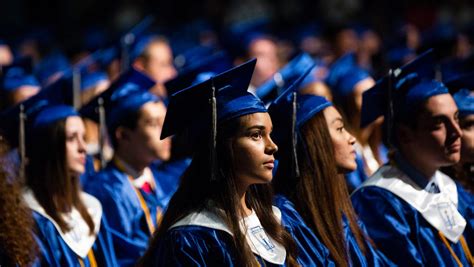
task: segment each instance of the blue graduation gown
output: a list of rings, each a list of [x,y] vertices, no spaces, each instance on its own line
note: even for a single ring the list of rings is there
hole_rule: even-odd
[[[81,266],[79,260],[78,255],[73,252],[61,237],[52,222],[33,210],[33,217],[35,221],[37,229],[36,234],[36,240],[40,249],[39,262],[34,265],[41,266]],[[112,240],[108,228],[107,220],[102,216],[100,229],[96,240],[92,248],[95,259],[98,266],[117,266],[116,257],[113,249]],[[84,266],[91,266],[88,257],[82,260]]]
[[[352,196],[353,205],[359,217],[364,223],[371,238],[373,239],[377,246],[387,257],[400,266],[458,266],[453,257],[439,236],[438,231],[424,218],[420,212],[407,202],[398,196],[388,190],[378,186],[370,185],[358,189]],[[472,228],[473,222],[472,213],[472,204],[468,203],[470,197],[466,195],[464,190],[457,185],[458,193],[458,210],[467,222],[463,235],[470,246],[472,251],[473,242],[472,235]],[[460,242],[454,243],[448,241],[452,249],[464,266],[470,266],[464,253]]]
[[[84,190],[98,198],[104,208],[104,212],[109,222],[110,227],[118,262],[122,266],[133,266],[139,258],[146,250],[151,233],[146,220],[146,216],[136,192],[134,188],[130,182],[127,174],[119,170],[115,164],[111,161],[105,169],[89,179],[89,181],[85,186]],[[160,174],[155,167],[151,166],[151,170],[155,179],[156,188],[152,194],[146,194],[140,190],[142,196],[150,213],[150,217],[156,230],[157,219],[166,208],[171,197],[175,192],[179,178],[172,175],[168,175]]]
[[[297,244],[299,253],[298,258],[298,262],[303,266],[335,266],[334,262],[330,258],[329,250],[321,242],[310,228],[305,224],[303,219],[295,209],[294,204],[285,197],[281,195],[277,195],[274,200],[275,204],[282,212],[282,223],[292,236]],[[383,254],[375,249],[366,241],[367,255],[364,255],[359,247],[355,238],[347,222],[344,217],[343,223],[343,227],[346,240],[346,244],[349,249],[350,257],[350,266],[389,266],[393,265]],[[359,225],[364,232],[365,230],[364,225],[359,221]]]
[[[155,255],[152,266],[230,266],[238,266],[235,261],[236,249],[233,243],[233,237],[228,233],[224,231],[201,226],[189,225],[172,228],[169,230],[159,243],[159,244],[153,255]],[[256,260],[263,266],[285,266],[283,265],[277,265],[264,260],[256,255]]]

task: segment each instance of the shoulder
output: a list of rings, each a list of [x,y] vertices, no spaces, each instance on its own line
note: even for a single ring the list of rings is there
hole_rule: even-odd
[[[274,198],[274,205],[279,209],[281,216],[281,221],[285,224],[297,223],[302,222],[303,219],[302,219],[300,215],[297,211],[294,204],[287,198],[285,196],[281,195],[276,195]]]

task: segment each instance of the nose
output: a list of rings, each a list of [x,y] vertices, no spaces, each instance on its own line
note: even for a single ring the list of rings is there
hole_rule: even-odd
[[[78,151],[81,153],[85,153],[86,151],[86,143],[84,138],[83,137],[79,137],[78,140]]]
[[[348,141],[350,145],[354,145],[356,142],[356,138],[348,132],[347,133],[348,137]]]
[[[265,149],[266,150],[265,153],[271,155],[272,155],[278,151],[278,147],[273,141],[270,136],[269,138],[268,136],[268,139]]]
[[[452,121],[451,121],[449,129],[451,134],[448,136],[452,136],[453,139],[456,139],[462,137],[462,131],[458,122],[454,120]]]

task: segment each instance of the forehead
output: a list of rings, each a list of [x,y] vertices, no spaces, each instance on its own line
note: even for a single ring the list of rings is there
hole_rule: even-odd
[[[439,116],[441,115],[452,116],[458,112],[458,109],[454,101],[454,100],[450,94],[441,94],[433,96],[426,100],[423,106],[422,113],[426,116]]]
[[[165,116],[166,110],[166,108],[163,102],[159,101],[157,102],[149,102],[144,104],[140,109],[140,116],[143,117],[158,117]]]
[[[67,118],[65,122],[65,131],[71,131],[84,130],[85,127],[84,126],[82,119],[78,116],[71,116]]]
[[[242,128],[246,128],[254,126],[263,126],[266,128],[272,128],[272,122],[270,117],[268,113],[264,112],[260,112],[258,113],[254,113],[242,116],[240,120]]]

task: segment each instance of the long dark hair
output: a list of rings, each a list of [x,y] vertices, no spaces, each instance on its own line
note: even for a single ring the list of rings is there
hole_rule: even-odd
[[[79,177],[71,175],[67,167],[66,154],[66,136],[65,129],[66,119],[62,119],[43,128],[35,131],[35,137],[27,138],[26,147],[26,153],[28,161],[26,168],[26,184],[33,192],[35,197],[46,212],[60,227],[64,233],[71,229],[59,213],[68,212],[74,207],[77,209],[90,228],[91,235],[94,230],[94,224],[92,219],[80,197],[81,188],[79,182]]]
[[[322,241],[328,249],[337,266],[348,266],[348,250],[345,244],[345,239],[342,222],[345,216],[360,248],[365,254],[366,248],[364,241],[364,236],[357,223],[357,219],[351,203],[343,175],[339,173],[335,161],[334,149],[325,117],[323,112],[319,112],[304,124],[298,137],[297,154],[300,177],[295,177],[292,164],[291,153],[284,153],[290,150],[291,141],[280,145],[282,153],[277,154],[280,163],[276,176],[273,181],[275,191],[288,197],[295,205],[297,210],[303,218],[305,222]]]
[[[7,169],[12,163],[5,158],[8,150],[8,147],[3,137],[0,134],[0,226],[0,251],[3,257],[0,264],[4,264],[8,266],[28,266],[32,265],[38,253],[38,247],[33,236],[33,221],[31,212],[24,203],[21,196],[21,186],[19,178],[13,173],[9,173]]]
[[[237,185],[233,170],[233,154],[234,137],[246,115],[219,125],[217,133],[217,181],[210,181],[211,171],[209,160],[210,151],[208,145],[204,144],[197,148],[190,166],[183,175],[179,188],[172,198],[159,229],[154,235],[150,247],[141,262],[145,267],[149,264],[155,249],[158,247],[159,242],[171,226],[192,212],[198,212],[204,209],[210,210],[222,218],[232,233],[235,247],[237,266],[251,266],[257,263],[254,256],[246,242],[245,236],[240,229],[239,221],[244,215],[237,192]],[[254,210],[267,234],[276,241],[284,246],[287,252],[287,264],[292,266],[296,265],[296,246],[291,237],[277,221],[272,211],[272,190],[270,184],[254,184],[249,187],[246,193],[246,202],[249,207]]]

